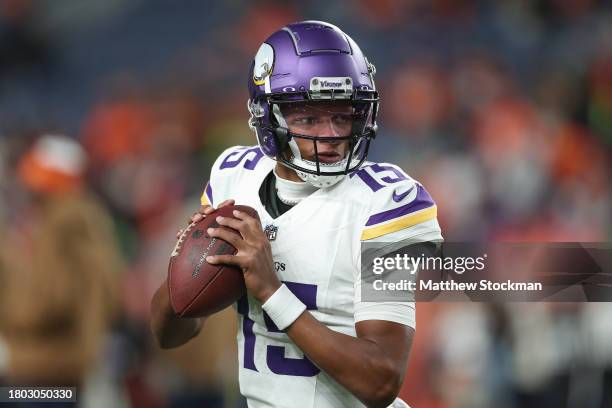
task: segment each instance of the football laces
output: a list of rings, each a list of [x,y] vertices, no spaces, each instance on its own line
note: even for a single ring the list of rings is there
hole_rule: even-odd
[[[193,227],[194,225],[195,227],[195,222],[191,222],[183,231],[179,237],[171,254],[171,257],[178,256],[180,253],[181,247],[186,237],[188,232],[190,232]]]

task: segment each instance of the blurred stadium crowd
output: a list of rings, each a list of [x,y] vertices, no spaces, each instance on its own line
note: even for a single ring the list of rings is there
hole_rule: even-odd
[[[380,130],[370,158],[395,163],[425,184],[438,204],[440,222],[447,241],[471,240],[606,242],[612,237],[611,159],[612,145],[612,7],[608,1],[585,0],[435,1],[398,0],[217,2],[152,0],[0,0],[0,258],[0,379],[5,384],[79,383],[83,406],[152,407],[184,406],[239,407],[242,403],[237,390],[233,311],[211,318],[209,332],[176,351],[162,352],[153,344],[148,329],[148,306],[153,291],[164,278],[176,231],[196,208],[212,162],[225,147],[256,142],[247,127],[246,72],[260,42],[283,24],[304,19],[326,19],[352,35],[377,68],[377,83],[382,97]],[[421,304],[417,308],[418,329],[402,396],[414,407],[612,407],[612,307],[608,304]]]

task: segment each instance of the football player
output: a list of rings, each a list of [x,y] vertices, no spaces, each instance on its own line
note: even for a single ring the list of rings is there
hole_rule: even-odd
[[[218,224],[233,228],[238,234],[222,228],[209,229],[209,234],[227,241],[237,248],[237,255],[208,256],[207,262],[237,265],[242,269],[249,294],[237,302],[240,388],[250,407],[368,407],[407,406],[397,398],[404,377],[415,326],[414,302],[366,302],[361,299],[360,259],[362,242],[429,243],[443,240],[436,217],[436,206],[424,187],[393,164],[366,162],[369,146],[376,136],[379,98],[374,81],[375,69],[350,37],[333,25],[318,21],[306,21],[288,25],[273,34],[260,46],[249,71],[249,125],[257,135],[257,147],[232,147],[222,153],[212,167],[210,179],[202,196],[202,207],[191,221],[214,215],[214,207],[235,203],[253,206],[258,212],[260,220],[236,211],[235,218],[217,217]],[[152,328],[161,347],[179,346],[201,332],[205,319],[180,319],[172,313],[165,284],[159,288],[152,302]]]

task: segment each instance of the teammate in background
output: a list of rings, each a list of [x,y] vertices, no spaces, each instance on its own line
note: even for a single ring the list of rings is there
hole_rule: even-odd
[[[360,247],[362,242],[402,243],[406,245],[442,241],[434,203],[424,188],[394,164],[366,162],[368,149],[375,136],[379,100],[374,81],[375,69],[354,41],[334,25],[317,21],[307,21],[288,25],[270,36],[259,48],[249,72],[249,126],[256,132],[258,147],[233,147],[222,153],[213,166],[199,212],[191,220],[214,215],[213,207],[234,203],[252,206],[258,211],[261,222],[242,213],[234,213],[238,219],[218,218],[218,223],[236,229],[239,234],[218,228],[208,232],[231,243],[239,250],[235,256],[208,256],[207,262],[238,265],[243,271],[249,294],[237,302],[240,387],[250,407],[369,407],[406,406],[397,396],[403,381],[415,327],[414,303],[406,302],[365,302],[361,300]],[[181,319],[172,313],[165,282],[157,291],[152,302],[152,329],[161,347],[178,347],[202,331],[206,319]]]
[[[83,148],[72,139],[57,135],[45,135],[20,159],[17,173],[31,200],[29,211],[18,218],[23,224],[21,239],[11,243],[13,248],[9,263],[5,263],[0,279],[3,283],[2,309],[11,311],[1,315],[0,329],[6,343],[8,358],[6,381],[11,385],[64,386],[82,386],[87,376],[98,363],[105,337],[118,311],[119,298],[120,256],[116,247],[110,217],[86,191],[84,181],[87,159]]]

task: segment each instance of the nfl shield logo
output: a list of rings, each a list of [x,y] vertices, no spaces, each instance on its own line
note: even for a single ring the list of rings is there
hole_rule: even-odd
[[[277,227],[273,225],[267,225],[265,228],[265,233],[269,241],[273,241],[275,240],[277,235],[278,227]]]

